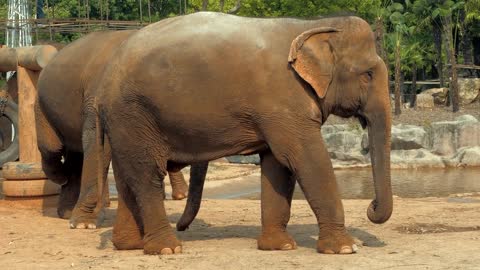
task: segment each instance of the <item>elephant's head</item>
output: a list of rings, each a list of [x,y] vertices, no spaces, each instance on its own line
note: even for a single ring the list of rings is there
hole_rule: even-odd
[[[288,60],[297,74],[309,84],[318,97],[324,119],[330,113],[344,117],[356,116],[364,128],[368,127],[371,150],[371,157],[376,196],[367,211],[368,218],[375,223],[382,223],[388,220],[391,215],[393,206],[390,175],[390,152],[391,112],[388,91],[388,78],[386,66],[380,57],[376,53],[374,37],[369,25],[363,20],[353,17],[346,17],[339,21],[332,21],[331,26],[316,28],[305,32],[298,36],[292,43]]]

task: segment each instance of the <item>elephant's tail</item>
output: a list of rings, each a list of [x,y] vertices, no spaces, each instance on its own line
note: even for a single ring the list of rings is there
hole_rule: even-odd
[[[199,163],[192,164],[190,172],[190,181],[189,186],[188,197],[186,205],[183,213],[180,219],[176,225],[177,231],[182,231],[186,230],[195,218],[200,208],[203,190],[206,175],[208,168],[208,162],[201,162]]]
[[[108,186],[106,185],[107,177],[104,171],[105,166],[104,162],[105,162],[104,158],[105,154],[104,139],[105,134],[104,133],[103,127],[101,123],[100,118],[97,100],[95,97],[94,101],[95,115],[95,126],[96,136],[95,143],[97,163],[97,203],[93,213],[99,213],[103,209],[104,205],[104,197],[107,188],[108,191]]]

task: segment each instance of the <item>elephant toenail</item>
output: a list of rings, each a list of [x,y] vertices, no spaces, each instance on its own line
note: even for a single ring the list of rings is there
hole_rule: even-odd
[[[85,229],[86,227],[87,226],[83,223],[78,223],[80,224],[77,224],[76,228],[79,229]]]
[[[352,248],[348,246],[343,246],[345,247],[342,247],[339,253],[342,254],[349,254],[353,253]]]
[[[68,224],[70,225],[70,229],[75,229],[76,226],[72,223]]]
[[[88,229],[96,229],[96,225],[94,224],[88,224]]]
[[[293,249],[292,245],[290,244],[284,244],[281,248],[281,250],[289,250]]]
[[[168,248],[163,248],[160,252],[160,254],[165,255],[173,254],[172,249]]]
[[[324,250],[323,253],[326,254],[334,254],[336,253],[332,250]]]
[[[177,246],[174,250],[174,253],[177,254],[182,253],[182,247],[181,246]]]
[[[353,244],[352,247],[353,252],[357,252],[358,250],[358,246],[355,244]]]

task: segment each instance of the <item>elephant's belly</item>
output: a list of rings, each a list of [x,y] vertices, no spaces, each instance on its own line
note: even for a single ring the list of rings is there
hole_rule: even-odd
[[[227,156],[239,154],[243,155],[257,153],[269,149],[266,143],[255,135],[251,133],[243,136],[238,136],[238,134],[229,134],[227,133],[221,136],[208,136],[195,137],[175,138],[175,143],[171,139],[169,144],[170,152],[169,160],[182,163],[189,163],[212,160]]]

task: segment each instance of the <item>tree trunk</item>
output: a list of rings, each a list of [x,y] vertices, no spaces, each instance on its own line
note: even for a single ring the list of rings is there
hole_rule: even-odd
[[[223,14],[224,10],[224,6],[225,0],[219,0],[220,12],[222,12]]]
[[[208,0],[203,0],[202,3],[202,11],[206,11],[208,7]]]
[[[412,79],[411,90],[410,107],[416,109],[416,99],[417,91],[416,87],[417,79],[417,65],[414,63],[412,67]]]
[[[234,14],[238,13],[241,7],[241,0],[237,0],[235,6],[226,13],[230,14]]]
[[[434,41],[437,57],[437,63],[436,67],[439,75],[440,85],[440,87],[444,87],[445,83],[444,81],[443,70],[442,49],[442,31],[437,22],[433,22],[433,33]]]
[[[142,0],[140,0],[138,1],[139,7],[140,23],[140,25],[143,25],[143,15],[142,4]]]
[[[444,24],[446,45],[447,51],[448,61],[450,65],[449,71],[450,83],[450,87],[452,107],[453,112],[459,111],[459,99],[457,75],[456,60],[454,52],[454,48],[452,38],[452,28],[451,15],[447,15],[444,19]]]
[[[375,23],[375,33],[376,47],[377,53],[383,60],[385,64],[387,69],[387,73],[388,81],[390,80],[389,73],[390,75],[390,68],[387,53],[384,47],[384,21],[382,17],[377,17]],[[390,98],[390,83],[388,83],[389,95]]]
[[[401,78],[400,65],[400,40],[398,36],[397,38],[395,52],[395,86],[394,90],[395,102],[395,115],[400,115],[401,113],[401,107],[400,82]]]
[[[480,65],[480,37],[473,37],[471,40],[473,45],[474,65]]]
[[[465,15],[465,12],[462,8],[460,11],[459,17],[460,16],[459,20],[461,21],[461,31],[463,48],[462,52],[464,61],[464,64],[469,65],[471,65],[473,61],[472,60],[472,45],[467,26]]]
[[[152,21],[151,16],[151,4],[150,0],[147,0],[148,10],[149,23],[153,22]]]

